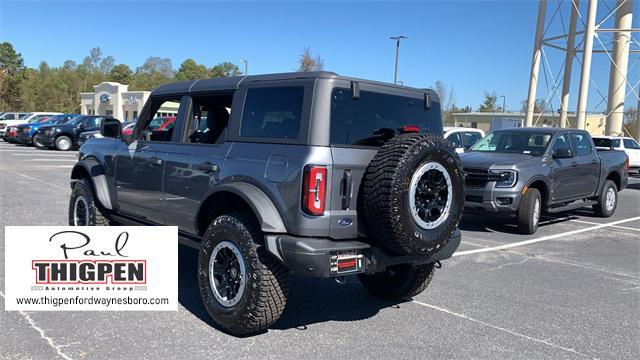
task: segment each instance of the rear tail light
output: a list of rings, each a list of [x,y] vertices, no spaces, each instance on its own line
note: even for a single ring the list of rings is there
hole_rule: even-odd
[[[625,165],[627,173],[629,173],[630,163],[629,157],[628,155],[626,156]]]
[[[420,133],[421,131],[421,130],[418,126],[414,125],[405,125],[400,128],[399,129],[401,133]]]
[[[311,215],[319,216],[324,214],[325,209],[327,176],[327,170],[325,166],[309,165],[305,167],[304,174],[302,194],[302,206],[304,211]]]

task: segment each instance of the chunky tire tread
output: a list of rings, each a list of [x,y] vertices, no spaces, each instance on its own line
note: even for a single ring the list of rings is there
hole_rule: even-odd
[[[211,223],[205,233],[198,263],[198,274],[201,296],[206,309],[210,316],[222,329],[235,335],[244,336],[263,332],[281,317],[286,305],[289,288],[289,271],[268,254],[262,243],[262,233],[254,218],[248,214],[240,213],[219,216]],[[237,235],[237,239],[232,239],[243,253],[248,279],[243,297],[238,304],[230,308],[225,308],[218,304],[209,286],[208,265],[211,252],[218,243],[226,238],[220,237],[231,232]]]
[[[415,266],[405,264],[398,265],[382,273],[370,275],[360,274],[358,277],[363,286],[373,295],[382,298],[390,300],[404,300],[409,299],[421,293],[427,288],[431,281],[435,272],[435,268],[434,264],[430,264]]]
[[[542,207],[541,196],[539,190],[534,188],[529,188],[525,194],[521,197],[518,213],[518,228],[521,233],[526,234],[532,234],[536,232],[539,223],[539,219],[534,223],[532,219],[534,208],[535,201],[537,198],[540,202],[540,212],[542,211]]]
[[[404,134],[396,137],[382,146],[367,168],[363,181],[363,200],[366,219],[376,244],[393,254],[404,255],[427,255],[444,246],[459,223],[462,213],[464,201],[464,190],[462,169],[458,155],[450,148],[448,142],[432,134]],[[425,241],[414,238],[412,229],[400,221],[410,215],[404,212],[405,201],[402,197],[408,197],[408,185],[414,170],[426,160],[438,161],[447,168],[455,185],[449,219],[443,223],[444,229]],[[450,163],[445,164],[443,160]]]
[[[112,224],[110,219],[107,214],[105,209],[95,200],[91,183],[86,179],[81,179],[74,184],[70,198],[69,211],[69,225],[74,226],[74,207],[76,199],[80,196],[85,196],[89,207],[90,217],[90,226],[108,226]]]
[[[597,200],[597,204],[593,205],[592,208],[595,214],[600,217],[609,217],[614,214],[617,207],[618,198],[617,187],[613,181],[609,180],[605,180],[601,191],[598,195]],[[612,187],[616,193],[616,202],[614,207],[611,212],[607,211],[606,206],[606,193],[608,188]]]

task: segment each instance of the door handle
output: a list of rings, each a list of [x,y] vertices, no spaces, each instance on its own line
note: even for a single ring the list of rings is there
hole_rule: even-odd
[[[572,167],[576,167],[577,166],[577,162],[572,162],[571,165]]]
[[[592,159],[591,164],[597,164],[597,160],[596,159]]]
[[[196,165],[196,168],[199,170],[215,172],[217,172],[219,169],[218,165],[208,161],[206,161]]]
[[[161,165],[163,160],[156,156],[152,156],[148,158],[147,157],[147,162],[148,162],[154,165]]]

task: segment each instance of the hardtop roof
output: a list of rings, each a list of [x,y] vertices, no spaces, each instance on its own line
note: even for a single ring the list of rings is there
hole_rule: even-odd
[[[296,72],[241,76],[236,76],[178,82],[162,85],[152,91],[152,96],[216,91],[222,91],[226,90],[231,91],[236,90],[242,82],[255,82],[279,80],[304,79],[319,78],[336,79],[379,85],[423,93],[428,92],[435,95],[436,93],[431,89],[420,89],[381,82],[350,77],[341,76],[333,72],[323,71],[316,71],[314,72]]]

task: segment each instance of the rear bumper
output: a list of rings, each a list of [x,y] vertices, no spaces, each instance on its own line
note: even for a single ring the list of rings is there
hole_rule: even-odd
[[[340,241],[317,238],[305,238],[279,234],[265,235],[266,250],[291,270],[304,275],[319,278],[335,277],[360,273],[375,273],[385,271],[387,267],[399,264],[427,264],[450,258],[459,246],[461,239],[461,232],[457,228],[448,243],[437,252],[428,257],[404,256],[389,256],[378,248],[358,240]],[[343,271],[336,265],[337,259],[347,257],[356,261],[358,265]]]

